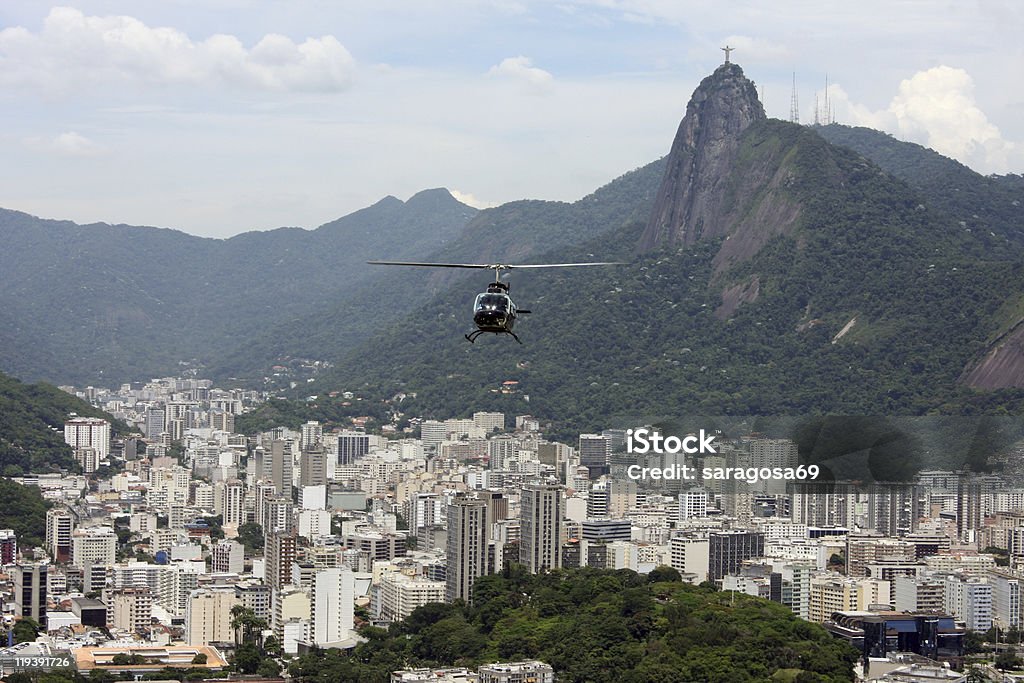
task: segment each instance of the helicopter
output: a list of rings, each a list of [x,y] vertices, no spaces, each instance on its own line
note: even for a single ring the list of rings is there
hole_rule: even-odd
[[[483,333],[505,334],[513,337],[519,344],[523,343],[513,330],[516,319],[520,316],[531,313],[529,310],[518,308],[509,295],[509,285],[501,280],[502,271],[527,268],[553,268],[622,265],[615,262],[599,262],[544,264],[486,264],[438,263],[384,261],[367,261],[372,265],[408,266],[423,267],[477,269],[495,270],[495,281],[487,286],[487,290],[476,296],[473,308],[473,322],[477,329],[463,336],[472,344]]]

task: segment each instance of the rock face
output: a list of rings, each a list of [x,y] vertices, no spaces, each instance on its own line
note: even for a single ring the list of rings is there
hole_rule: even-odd
[[[649,222],[640,240],[639,249],[645,251],[664,245],[689,245],[704,237],[725,236],[734,221],[731,217],[734,208],[727,200],[727,190],[739,151],[741,134],[753,123],[766,118],[753,82],[746,78],[738,64],[726,63],[719,67],[699,85],[692,96],[671,148],[665,174]]]
[[[1024,320],[1020,320],[1006,333],[992,344],[981,361],[966,370],[960,378],[961,383],[974,389],[989,390],[1024,387]]]

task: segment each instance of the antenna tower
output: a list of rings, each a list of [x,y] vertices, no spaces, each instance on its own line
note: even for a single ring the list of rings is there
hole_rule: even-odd
[[[791,98],[790,122],[800,124],[798,97],[795,80],[795,71],[793,74],[793,82]]]
[[[831,112],[829,100],[829,80],[827,72],[825,78],[824,104],[825,116],[825,125],[831,124]]]

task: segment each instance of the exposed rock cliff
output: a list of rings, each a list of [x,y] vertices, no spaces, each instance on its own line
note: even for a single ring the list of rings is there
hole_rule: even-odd
[[[1009,330],[991,345],[980,362],[967,369],[961,377],[961,383],[975,389],[987,390],[1024,387],[1024,320],[1020,320]]]
[[[734,220],[733,207],[727,191],[740,147],[740,135],[753,123],[766,118],[753,82],[746,78],[738,64],[725,63],[702,81],[692,96],[671,148],[664,177],[648,224],[640,242],[640,250],[645,251],[664,244],[691,244],[703,237],[725,236]]]

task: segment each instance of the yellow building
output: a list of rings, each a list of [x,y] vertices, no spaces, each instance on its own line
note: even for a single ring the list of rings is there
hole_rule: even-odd
[[[231,625],[231,608],[242,603],[231,586],[228,590],[209,589],[196,591],[188,599],[186,614],[186,640],[191,645],[196,646],[222,642],[235,642],[235,633]]]

